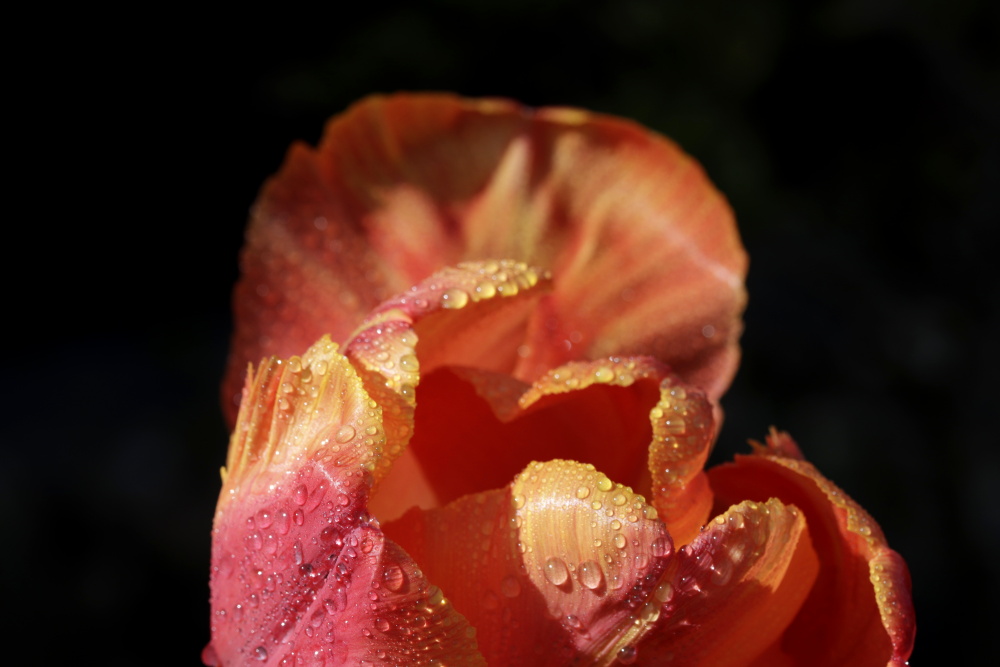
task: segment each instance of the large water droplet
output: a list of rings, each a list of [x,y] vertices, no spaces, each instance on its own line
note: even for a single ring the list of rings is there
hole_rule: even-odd
[[[595,590],[601,586],[603,582],[603,572],[599,564],[592,560],[588,560],[580,564],[578,571],[578,577],[581,584],[591,590]]]
[[[384,586],[391,591],[396,592],[401,590],[405,584],[406,578],[405,574],[401,568],[397,565],[389,565],[383,572],[382,578]]]
[[[447,309],[458,309],[462,308],[469,302],[469,294],[463,290],[455,288],[456,289],[449,289],[442,294],[441,301],[442,306]]]
[[[419,363],[417,357],[413,355],[405,355],[400,358],[399,363],[401,370],[408,372],[417,372],[419,369]]]
[[[345,424],[336,432],[335,439],[337,442],[342,444],[350,441],[356,436],[356,430],[351,424]]]
[[[258,646],[254,651],[254,658],[258,661],[262,662],[267,660],[268,656],[268,652],[264,646]]]
[[[619,662],[626,665],[634,664],[637,660],[638,652],[636,648],[632,646],[623,646],[618,652],[616,657]]]
[[[551,557],[544,563],[544,576],[550,583],[556,586],[562,586],[568,579],[569,575],[567,567],[565,563],[561,558],[555,557]]]

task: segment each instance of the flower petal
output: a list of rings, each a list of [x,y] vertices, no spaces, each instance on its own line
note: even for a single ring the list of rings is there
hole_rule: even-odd
[[[618,359],[568,364],[545,375],[530,387],[502,375],[466,369],[443,368],[424,378],[418,393],[420,408],[416,411],[414,435],[410,447],[438,497],[435,506],[483,489],[505,486],[531,459],[570,458],[589,461],[613,478],[648,485],[647,453],[652,434],[648,413],[657,400],[659,380],[668,370],[653,360]],[[519,389],[522,395],[513,401]]]
[[[536,314],[515,375],[530,382],[547,369],[567,361],[621,354],[650,354],[670,364],[688,382],[703,387],[714,400],[728,387],[737,363],[746,258],[729,207],[696,164],[669,141],[627,121],[568,109],[530,110],[499,100],[468,101],[445,95],[402,95],[366,99],[331,121],[317,150],[294,145],[280,173],[266,184],[254,209],[242,261],[242,278],[235,293],[236,328],[223,398],[231,420],[244,364],[270,354],[290,356],[326,332],[342,341],[374,305],[445,266],[464,261],[506,256],[550,269],[558,276],[555,292]]]
[[[814,581],[818,567],[804,519],[798,511],[773,498],[765,503],[743,502],[715,518],[693,542],[681,548],[641,614],[633,631],[635,638],[619,650],[619,659],[626,662],[638,660],[642,665],[748,665],[778,639],[799,610]],[[814,659],[804,664],[817,664]]]
[[[616,647],[617,638],[631,627],[636,606],[650,596],[672,553],[671,540],[652,507],[626,487],[614,483],[591,465],[559,460],[531,464],[506,488],[464,497],[447,506],[432,510],[414,510],[386,527],[386,532],[414,556],[431,579],[438,581],[460,611],[479,629],[479,647],[490,664],[533,665],[569,664],[571,660],[599,661]]]
[[[484,369],[511,368],[529,315],[541,294],[549,287],[550,279],[544,272],[511,260],[490,260],[447,267],[373,310],[345,345],[345,353],[359,371],[368,392],[382,406],[386,435],[385,451],[373,473],[379,491],[373,495],[372,512],[384,519],[395,518],[412,505],[437,506],[439,490],[434,489],[414,454],[406,448],[413,432],[416,389],[422,375],[446,364],[472,365]]]
[[[729,502],[734,498],[761,499],[774,496],[799,508],[807,519],[812,540],[820,561],[819,576],[799,615],[789,628],[775,654],[816,665],[815,655],[825,656],[822,664],[903,665],[911,653],[915,628],[908,570],[902,558],[889,548],[879,527],[863,509],[798,455],[798,448],[787,434],[771,431],[766,448],[758,445],[753,456],[737,456],[736,462],[714,468],[708,472],[717,504]]]
[[[212,561],[212,640],[202,656],[208,664],[243,664],[256,661],[277,665],[295,659],[308,664],[387,657],[397,662],[412,662],[412,655],[450,657],[462,664],[483,664],[475,647],[474,632],[463,617],[442,601],[440,591],[428,583],[411,559],[394,544],[387,542],[364,508],[383,440],[380,408],[370,399],[352,365],[326,337],[301,357],[283,361],[272,358],[249,376],[237,426],[233,435],[213,532]]]
[[[653,437],[648,456],[648,465],[651,475],[653,503],[677,544],[686,544],[695,536],[710,516],[713,502],[712,492],[703,468],[715,442],[716,430],[713,420],[713,408],[702,392],[684,385],[673,375],[661,379],[659,400],[649,414],[653,426]]]

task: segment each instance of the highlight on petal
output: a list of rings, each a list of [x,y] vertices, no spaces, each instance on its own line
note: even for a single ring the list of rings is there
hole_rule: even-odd
[[[729,207],[696,164],[670,141],[628,121],[569,109],[532,110],[501,100],[463,100],[449,95],[400,95],[368,98],[331,121],[318,148],[293,145],[280,172],[265,185],[253,210],[234,300],[236,327],[223,395],[231,421],[245,363],[273,354],[288,357],[325,333],[342,342],[376,304],[445,267],[462,261],[506,257],[553,271],[556,283],[535,314],[514,375],[527,383],[559,364],[620,354],[649,354],[670,364],[686,382],[700,386],[715,400],[726,389],[736,369],[747,261]]]
[[[789,622],[796,616],[819,570],[804,517],[796,509],[773,499],[763,503],[741,502],[715,518],[693,542],[680,548],[633,629],[634,636],[618,653],[625,663],[638,660],[642,665],[781,665],[781,661],[755,661],[781,636]],[[821,664],[817,652],[805,664]]]
[[[737,457],[735,462],[714,468],[708,472],[717,507],[736,498],[758,500],[773,496],[799,508],[806,518],[820,568],[816,582],[801,610],[771,654],[775,660],[807,661],[813,664],[904,665],[912,650],[915,627],[909,575],[903,559],[889,547],[879,527],[863,509],[807,462],[797,457],[798,448],[787,434],[772,431],[765,446],[756,445],[753,455]],[[824,656],[822,663],[816,663],[816,655]]]
[[[439,584],[456,606],[478,629],[478,646],[489,664],[575,664],[573,660],[603,665],[614,660],[619,636],[632,626],[634,614],[652,594],[672,555],[672,542],[654,510],[643,498],[587,464],[557,460],[531,463],[508,487],[461,498],[444,507],[431,510],[415,509],[385,527],[386,532],[420,563],[427,576]]]
[[[381,410],[368,396],[357,373],[333,343],[324,337],[301,358],[266,360],[249,378],[232,440],[213,531],[211,592],[212,638],[202,657],[209,664],[336,664],[381,659],[417,664],[443,656],[462,664],[481,664],[472,628],[442,597],[404,552],[386,540],[364,507],[383,440]]]

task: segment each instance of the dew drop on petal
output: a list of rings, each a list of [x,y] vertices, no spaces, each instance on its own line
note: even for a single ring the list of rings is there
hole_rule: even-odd
[[[408,372],[415,372],[419,370],[419,363],[417,357],[413,355],[405,355],[400,358],[399,363],[401,370]]]
[[[354,427],[348,424],[344,424],[337,432],[335,438],[338,443],[347,443],[355,437],[356,431]]]
[[[616,657],[619,663],[627,665],[635,664],[638,656],[638,652],[636,648],[632,646],[623,646],[618,652]]]
[[[555,586],[562,586],[568,579],[569,575],[567,567],[565,563],[561,558],[555,557],[548,558],[544,565],[544,574],[546,579]]]
[[[463,290],[455,288],[447,290],[442,294],[441,299],[442,306],[447,309],[460,309],[467,305],[469,298],[468,293]]]
[[[389,591],[397,592],[401,590],[405,582],[405,574],[399,566],[395,565],[389,565],[383,572],[383,582]]]
[[[595,370],[594,375],[595,381],[601,383],[609,383],[614,379],[615,375],[614,371],[612,369],[602,366]]]
[[[588,560],[580,564],[578,571],[578,577],[581,584],[591,590],[595,590],[600,587],[603,582],[603,572],[599,564],[592,560]]]

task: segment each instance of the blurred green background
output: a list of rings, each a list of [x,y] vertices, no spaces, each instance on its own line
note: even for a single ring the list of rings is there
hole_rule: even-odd
[[[8,193],[18,206],[6,269],[11,342],[2,441],[7,461],[0,469],[0,499],[5,505],[4,587],[13,592],[14,629],[55,631],[60,641],[34,646],[39,664],[195,664],[208,635],[209,532],[227,440],[217,396],[231,326],[229,302],[248,207],[293,140],[318,141],[325,119],[373,91],[437,90],[510,97],[530,105],[570,105],[630,117],[673,138],[698,159],[734,206],[751,259],[743,367],[724,404],[728,415],[714,460],[724,460],[775,425],[791,432],[811,460],[873,514],[912,569],[919,630],[913,664],[968,664],[992,651],[1000,551],[1000,448],[994,427],[1000,319],[995,262],[1000,204],[1000,4],[985,2],[699,2],[524,0],[373,2],[324,10],[247,10],[222,18],[172,8],[109,17],[90,11],[31,26],[30,64],[10,73],[16,122],[9,126],[18,175]]]

